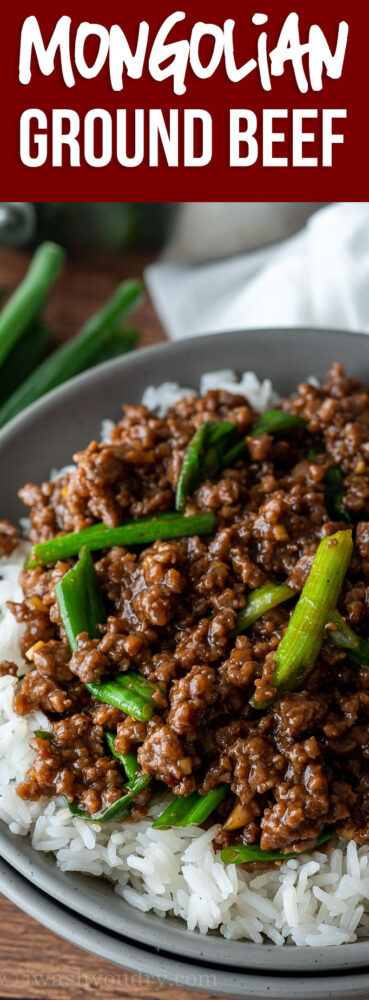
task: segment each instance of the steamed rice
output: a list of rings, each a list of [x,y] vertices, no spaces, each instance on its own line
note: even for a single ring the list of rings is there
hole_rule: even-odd
[[[227,939],[246,939],[259,944],[266,939],[278,946],[286,942],[318,947],[348,943],[369,935],[369,848],[334,839],[325,850],[293,859],[262,873],[224,864],[213,846],[217,825],[206,831],[198,827],[161,831],[152,829],[153,818],[164,808],[163,799],[151,808],[147,818],[135,824],[90,824],[72,816],[62,799],[27,802],[17,796],[15,787],[35,759],[28,743],[35,729],[50,730],[50,724],[42,712],[34,712],[23,718],[13,713],[12,702],[16,679],[11,676],[0,677],[0,817],[14,834],[30,836],[34,850],[54,853],[59,869],[107,877],[114,885],[114,890],[130,904],[144,912],[153,911],[162,918],[168,913],[183,919],[190,930],[217,930]],[[9,559],[0,561],[0,659],[14,660],[23,670],[27,670],[19,652],[19,638],[22,630],[6,607],[6,600],[21,601],[22,593],[18,580],[26,549],[23,543]],[[222,388],[244,393],[258,413],[277,404],[278,398],[269,380],[260,383],[255,374],[247,371],[239,381],[232,370],[203,375],[199,391]],[[191,391],[173,383],[165,383],[157,388],[150,387],[144,392],[143,403],[160,413]],[[112,425],[105,420],[102,434],[105,440]]]

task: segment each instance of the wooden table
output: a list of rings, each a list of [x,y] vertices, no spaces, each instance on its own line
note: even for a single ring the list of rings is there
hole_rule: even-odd
[[[73,1000],[83,1000],[95,996],[100,1000],[112,1000],[116,998],[133,998],[137,1000],[150,1000],[154,997],[170,1000],[183,1000],[190,995],[182,990],[161,985],[146,979],[142,980],[71,945],[46,930],[0,895],[0,999],[27,1000],[64,1000],[67,995]],[[47,317],[59,340],[64,340],[75,333],[92,312],[102,304],[122,278],[141,275],[150,258],[142,254],[111,255],[101,252],[98,257],[85,255],[69,264],[52,292],[52,300],[47,311]],[[146,346],[165,339],[165,334],[151,302],[147,300],[136,313],[135,320],[142,333],[140,346]],[[7,289],[14,287],[24,272],[27,260],[25,255],[0,250],[0,284]],[[205,994],[191,993],[192,997],[199,1000]]]

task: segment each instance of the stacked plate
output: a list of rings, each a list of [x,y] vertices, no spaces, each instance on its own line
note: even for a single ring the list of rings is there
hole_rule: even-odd
[[[139,912],[118,896],[104,880],[59,871],[51,855],[34,851],[29,840],[12,835],[6,826],[0,822],[0,890],[33,917],[71,942],[131,971],[188,988],[231,997],[278,998],[292,997],[301,1000],[325,998],[366,998],[369,993],[369,941],[321,949],[227,941],[214,933],[205,936],[187,931],[180,921]],[[201,373],[210,369],[255,370],[259,376],[270,377],[283,394],[312,372],[321,378],[334,360],[341,360],[350,375],[361,375],[368,352],[368,338],[331,332],[279,331],[240,332],[200,338],[147,350],[100,367],[68,383],[16,419],[0,434],[0,467],[3,471],[1,516],[16,521],[22,511],[16,493],[23,482],[47,479],[50,467],[67,465],[72,454],[97,435],[101,420],[106,417],[119,418],[122,401],[139,402],[146,384],[158,384],[165,380],[197,387]]]
[[[2,827],[0,833],[0,891],[27,913],[48,928],[76,945],[141,976],[199,991],[235,998],[246,997],[261,1000],[292,997],[296,1000],[322,1000],[326,998],[368,998],[368,960],[369,946],[367,942],[323,949],[287,946],[258,945],[242,942],[229,942],[214,934],[206,937],[187,931],[179,921],[167,917],[164,921],[152,914],[143,914],[115,895],[110,885],[102,879],[64,873],[57,869],[51,856],[33,851],[30,843],[13,836]]]

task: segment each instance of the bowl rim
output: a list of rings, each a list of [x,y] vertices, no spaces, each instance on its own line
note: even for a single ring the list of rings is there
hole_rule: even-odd
[[[0,428],[0,446],[32,416],[40,414],[47,409],[51,399],[57,403],[61,398],[66,397],[88,384],[93,384],[99,381],[101,376],[115,372],[117,367],[121,367],[124,372],[137,367],[137,362],[142,356],[149,361],[154,360],[161,355],[174,354],[184,342],[189,350],[195,345],[203,343],[211,344],[229,337],[246,337],[251,334],[280,336],[294,338],[298,335],[332,335],[344,338],[351,336],[369,344],[369,334],[362,331],[349,331],[342,329],[302,326],[296,327],[280,327],[240,328],[236,330],[197,335],[176,340],[167,340],[151,346],[139,348],[112,360],[103,362],[75,376],[48,392],[38,400],[28,406],[8,422],[4,427]]]

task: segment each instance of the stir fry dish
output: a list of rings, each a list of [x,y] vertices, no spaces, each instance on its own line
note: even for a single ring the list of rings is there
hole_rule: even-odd
[[[157,829],[219,823],[216,843],[225,862],[276,861],[327,842],[335,833],[361,844],[369,842],[369,391],[334,364],[323,387],[306,382],[278,408],[257,416],[243,396],[219,390],[185,397],[160,418],[141,405],[127,406],[108,443],[94,442],[74,457],[76,469],[40,486],[27,484],[19,493],[30,513],[30,550],[21,580],[25,600],[8,606],[23,626],[21,648],[27,665],[15,688],[14,707],[19,716],[38,708],[50,719],[51,732],[36,731],[31,741],[36,759],[16,792],[25,800],[62,795],[71,812],[87,822],[136,821],[147,813],[153,801],[164,804],[155,821]],[[17,531],[7,521],[0,524],[0,548],[6,555],[17,543]],[[0,672],[17,674],[17,665],[5,661]]]

